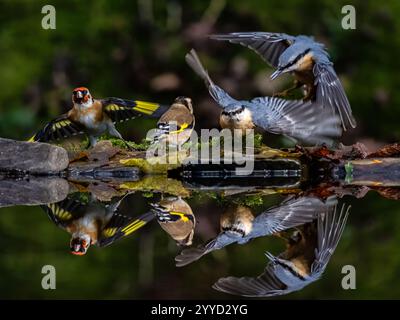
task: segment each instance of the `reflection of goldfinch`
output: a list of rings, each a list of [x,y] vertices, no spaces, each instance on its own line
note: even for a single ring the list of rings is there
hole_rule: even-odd
[[[179,267],[189,264],[199,259],[203,256],[213,251],[221,249],[233,243],[244,244],[254,238],[270,235],[285,230],[298,226],[311,221],[319,214],[326,211],[326,208],[337,201],[333,198],[326,201],[326,203],[315,197],[306,197],[296,198],[290,197],[278,206],[269,209],[253,218],[250,208],[238,206],[236,212],[229,210],[221,220],[221,232],[213,239],[209,241],[204,245],[197,248],[189,248],[184,250],[175,258],[176,264]]]
[[[71,234],[70,249],[72,254],[79,255],[85,255],[90,245],[96,245],[102,247],[110,244],[122,237],[130,234],[140,228],[148,222],[153,219],[154,215],[150,212],[143,215],[137,218],[127,217],[116,212],[122,200],[105,205],[92,198],[88,204],[84,204],[71,198],[57,203],[42,206],[52,221],[59,227],[65,230]]]
[[[141,115],[157,118],[167,110],[167,106],[162,106],[156,103],[126,100],[117,98],[94,99],[87,88],[80,87],[73,90],[72,96],[73,108],[67,113],[51,121],[40,131],[33,136],[29,141],[35,141],[46,142],[69,137],[77,134],[86,133],[89,137],[91,146],[95,145],[98,137],[105,133],[109,133],[112,136],[124,140],[115,127],[115,123],[135,118]]]
[[[240,278],[234,277],[220,278],[213,286],[214,289],[231,294],[256,297],[263,297],[287,294],[291,292],[300,290],[321,277],[327,265],[339,242],[345,226],[350,208],[343,205],[341,209],[337,211],[335,206],[331,206],[327,212],[319,215],[317,220],[311,223],[306,224],[299,228],[288,241],[286,250],[278,256],[274,256],[267,251],[267,256],[270,261],[262,274],[256,278],[250,277],[244,277]]]
[[[192,244],[196,220],[191,208],[188,203],[179,197],[169,197],[162,200],[157,204],[152,204],[153,210],[156,215],[158,222],[164,231],[165,231],[176,241],[178,245],[184,246],[188,246]]]
[[[215,101],[222,109],[220,117],[221,128],[238,129],[243,130],[257,127],[274,134],[281,134],[301,142],[308,145],[333,144],[337,138],[341,137],[340,119],[328,108],[324,108],[318,103],[309,101],[305,102],[301,100],[287,100],[274,97],[258,97],[249,101],[245,100],[236,100],[213,82],[201,63],[195,51],[193,50],[186,55],[186,60],[190,67],[204,80],[210,94]]]
[[[155,143],[164,141],[170,144],[180,147],[189,139],[193,130],[195,123],[193,112],[192,100],[187,97],[178,97],[171,106],[160,118],[157,124],[157,129],[155,129],[153,134],[149,138]]]

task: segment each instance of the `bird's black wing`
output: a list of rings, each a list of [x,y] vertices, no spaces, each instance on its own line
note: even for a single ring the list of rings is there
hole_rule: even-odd
[[[74,199],[68,198],[60,202],[46,205],[41,205],[41,207],[47,214],[50,219],[59,227],[64,228],[72,221],[81,217],[85,214],[86,210],[86,205]]]
[[[324,215],[320,215],[318,219],[318,249],[316,249],[316,254],[315,259],[311,267],[311,275],[315,277],[320,277],[324,271],[339,242],[348,218],[350,207],[344,204],[339,210],[336,206],[332,208],[332,210]]]
[[[73,122],[67,118],[67,114],[65,114],[49,122],[43,129],[36,133],[33,137],[28,140],[30,142],[46,142],[63,139],[71,136],[84,133],[84,128],[81,124]]]
[[[266,62],[274,67],[278,67],[279,58],[283,51],[284,51],[295,41],[295,37],[282,33],[253,32],[240,32],[236,33],[222,34],[211,35],[210,37],[211,39],[227,41],[234,43],[240,44],[253,50],[261,56]]]
[[[330,106],[335,113],[339,114],[344,130],[356,127],[356,122],[352,114],[351,107],[342,85],[335,71],[330,63],[317,63],[314,65],[313,72],[315,79],[315,84],[317,89],[316,94],[316,101],[324,107]]]
[[[155,216],[153,212],[148,212],[136,218],[124,216],[116,212],[102,231],[97,244],[101,247],[107,246],[122,238],[127,236],[139,229],[152,220]]]
[[[287,286],[281,281],[276,277],[272,268],[271,264],[268,264],[264,271],[260,276],[256,277],[229,277],[221,278],[212,286],[216,290],[230,294],[251,297],[265,297],[272,296],[281,295],[286,293]]]
[[[120,122],[135,118],[141,116],[145,116],[153,118],[158,118],[164,113],[168,110],[169,106],[163,105],[157,103],[147,102],[136,100],[128,100],[119,98],[110,97],[101,100],[103,107],[104,112],[111,118],[113,122]]]

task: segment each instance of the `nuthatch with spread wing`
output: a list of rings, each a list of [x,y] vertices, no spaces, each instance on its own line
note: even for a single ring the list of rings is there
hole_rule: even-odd
[[[286,250],[278,256],[274,256],[267,251],[267,256],[270,261],[262,274],[256,278],[250,277],[229,277],[219,279],[213,286],[214,289],[231,294],[252,297],[263,297],[281,295],[300,290],[311,283],[319,279],[325,270],[328,263],[335,250],[342,235],[347,219],[350,207],[343,205],[338,211],[336,206],[331,206],[328,211],[319,215],[316,221],[307,224],[299,228],[288,241]]]
[[[235,129],[250,129],[257,127],[275,134],[282,134],[288,137],[309,145],[316,145],[325,144],[332,145],[337,138],[341,136],[342,130],[340,126],[340,119],[328,108],[324,108],[315,102],[298,100],[286,100],[275,97],[261,97],[255,98],[250,101],[242,100],[237,100],[233,98],[221,88],[215,85],[202,65],[195,51],[193,49],[186,57],[186,61],[190,66],[205,82],[211,96],[223,109],[221,113],[220,120],[221,127]]]
[[[192,100],[187,97],[177,97],[169,109],[162,115],[157,123],[157,128],[148,138],[154,143],[165,141],[167,143],[181,147],[191,136],[195,123],[195,118],[193,112]]]
[[[155,204],[152,204],[153,210],[156,216],[158,222],[164,231],[166,231],[176,242],[180,246],[189,246],[192,244],[196,222],[196,220],[191,208],[188,203],[179,197],[168,197]]]
[[[197,248],[189,248],[184,250],[175,258],[176,266],[180,267],[191,263],[199,259],[203,256],[215,250],[221,249],[232,243],[244,244],[254,238],[270,235],[304,224],[313,220],[321,213],[325,212],[327,207],[336,202],[336,199],[331,198],[324,202],[318,198],[314,197],[305,197],[297,198],[289,197],[278,206],[269,209],[254,218],[250,208],[242,206],[239,206],[234,209],[230,209],[221,217],[221,232],[213,239],[208,242],[204,245]]]
[[[80,87],[73,90],[72,97],[73,108],[68,112],[51,121],[40,131],[33,136],[29,141],[34,142],[38,141],[45,142],[56,140],[69,137],[73,135],[85,133],[89,136],[90,145],[94,147],[99,136],[106,133],[125,141],[115,127],[115,123],[124,121],[135,118],[141,115],[158,118],[168,109],[168,107],[155,103],[128,100],[117,98],[94,99],[87,88]]]
[[[130,234],[143,226],[148,222],[153,219],[154,215],[150,212],[144,214],[137,218],[125,216],[117,212],[117,210],[122,200],[115,201],[105,205],[92,197],[87,204],[81,202],[72,198],[68,198],[60,202],[41,206],[48,215],[51,220],[59,227],[71,234],[70,247],[71,253],[75,255],[85,255],[90,245],[96,245],[100,247],[106,246],[125,236]]]
[[[238,43],[251,49],[258,53],[267,63],[273,66],[276,70],[271,76],[272,80],[284,73],[289,73],[293,74],[297,82],[295,86],[285,92],[304,85],[306,90],[305,100],[311,99],[317,101],[320,105],[331,107],[335,113],[339,113],[342,124],[344,130],[356,127],[356,122],[352,114],[350,104],[324,45],[315,41],[312,37],[302,35],[294,36],[282,33],[254,32],[241,32],[235,33],[216,35],[212,35],[210,39],[223,40],[234,43]]]

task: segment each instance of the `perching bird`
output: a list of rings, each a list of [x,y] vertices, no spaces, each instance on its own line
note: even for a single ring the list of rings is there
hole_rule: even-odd
[[[356,127],[356,122],[352,114],[350,104],[328,54],[323,44],[315,41],[312,37],[301,35],[297,36],[293,36],[282,33],[254,32],[241,32],[237,33],[214,35],[210,36],[211,39],[222,40],[228,41],[234,43],[238,43],[251,49],[258,53],[267,63],[273,66],[276,70],[271,76],[272,80],[284,73],[292,73],[296,79],[295,86],[284,93],[304,85],[306,92],[305,100],[310,99],[315,100],[323,106],[331,107],[335,112],[339,114],[342,124],[344,130]]]
[[[68,112],[51,121],[40,131],[33,136],[29,141],[34,142],[36,141],[45,142],[56,140],[78,134],[85,133],[89,136],[90,145],[93,146],[96,144],[98,137],[105,133],[123,140],[129,146],[122,137],[115,127],[115,123],[135,118],[141,115],[158,118],[168,109],[168,107],[155,103],[128,100],[117,98],[94,99],[87,88],[80,87],[73,90],[72,97],[73,108]]]
[[[319,215],[317,221],[305,225],[294,233],[293,237],[289,239],[286,250],[278,256],[274,256],[268,252],[266,254],[270,261],[262,274],[256,278],[250,277],[228,277],[219,279],[213,286],[214,289],[231,294],[252,297],[263,297],[281,295],[300,290],[321,277],[329,261],[335,250],[342,235],[347,219],[350,207],[343,206],[338,211],[335,205],[328,212]]]
[[[195,123],[195,119],[193,112],[192,100],[187,97],[177,97],[171,106],[160,118],[157,124],[157,128],[155,130],[146,137],[154,143],[163,142],[177,146],[179,148],[189,139],[193,130]]]
[[[202,65],[195,51],[191,50],[186,56],[186,61],[190,66],[205,82],[211,96],[223,109],[220,118],[220,123],[222,128],[240,129],[250,129],[257,127],[275,134],[281,134],[299,141],[305,144],[314,145],[326,144],[331,145],[334,143],[335,139],[341,136],[342,130],[340,126],[340,119],[328,108],[324,108],[316,103],[310,101],[304,102],[301,100],[286,100],[275,97],[261,97],[255,98],[249,101],[243,100],[237,100],[228,95],[225,91],[213,83],[207,72]]]
[[[254,218],[251,211],[248,207],[239,206],[230,210],[220,218],[221,232],[213,239],[209,241],[204,245],[197,248],[189,248],[184,250],[175,258],[176,266],[180,267],[191,263],[199,259],[203,256],[215,250],[221,249],[232,243],[244,244],[254,238],[270,235],[285,230],[304,224],[313,220],[320,214],[326,212],[328,207],[337,202],[335,197],[328,198],[325,202],[315,197],[303,197],[297,198],[289,197],[278,206],[269,209]]]
[[[152,204],[153,210],[156,216],[158,222],[164,231],[166,231],[176,242],[180,246],[188,246],[192,244],[196,220],[191,208],[188,203],[179,197],[167,197],[156,204]]]
[[[106,246],[125,236],[130,234],[143,226],[155,217],[152,212],[148,212],[136,218],[125,216],[117,212],[117,210],[122,200],[122,198],[107,205],[103,204],[92,197],[87,205],[71,197],[60,202],[41,206],[48,215],[51,220],[59,227],[71,234],[70,247],[71,253],[77,255],[85,255],[90,245],[96,245],[100,247]]]

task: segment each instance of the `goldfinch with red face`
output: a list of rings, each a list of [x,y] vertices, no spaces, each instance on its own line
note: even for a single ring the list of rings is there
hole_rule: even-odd
[[[48,215],[51,220],[59,227],[71,234],[70,247],[71,253],[75,255],[85,255],[88,249],[92,245],[96,245],[102,247],[109,245],[121,238],[129,235],[143,226],[155,217],[151,211],[136,218],[125,216],[117,212],[122,199],[110,203],[106,205],[93,198],[86,204],[72,198],[67,199],[57,203],[41,206]]]
[[[72,99],[73,106],[71,110],[57,118],[51,121],[41,130],[32,137],[29,141],[34,142],[47,142],[69,137],[73,135],[85,133],[89,136],[90,145],[93,146],[96,144],[98,137],[105,133],[125,141],[115,127],[115,123],[124,121],[135,118],[139,116],[145,116],[157,118],[161,116],[169,107],[154,103],[116,98],[94,99],[87,88],[83,87],[79,87],[73,90]]]

